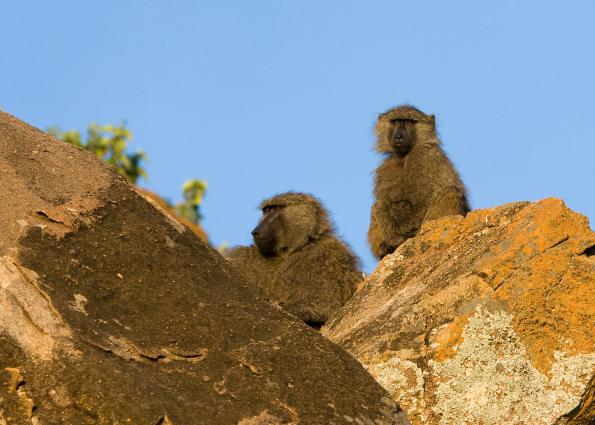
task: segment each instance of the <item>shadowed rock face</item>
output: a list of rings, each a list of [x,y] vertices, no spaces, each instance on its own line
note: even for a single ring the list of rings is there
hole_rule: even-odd
[[[235,276],[221,256],[138,194],[117,173],[87,152],[62,143],[6,114],[0,113],[0,320],[0,424],[49,423],[80,424],[274,424],[391,423],[395,403],[354,359],[313,331],[264,301]]]
[[[595,423],[593,376],[595,369],[595,251],[595,236],[585,217],[570,210],[560,200],[546,199],[536,203],[515,203],[491,209],[473,211],[465,217],[453,216],[427,223],[418,236],[401,245],[395,253],[386,257],[349,302],[322,330],[323,334],[346,349],[362,362],[399,403],[413,424],[580,424]]]

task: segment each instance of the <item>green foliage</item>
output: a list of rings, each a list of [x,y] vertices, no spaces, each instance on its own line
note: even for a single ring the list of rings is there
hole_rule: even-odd
[[[184,200],[175,206],[175,211],[181,216],[195,224],[198,224],[203,217],[200,212],[200,205],[201,205],[207,188],[207,184],[204,180],[194,179],[190,179],[184,183],[183,188],[182,186]]]
[[[61,140],[92,152],[105,161],[112,165],[132,183],[136,183],[139,178],[147,178],[146,172],[141,162],[147,159],[145,154],[141,149],[131,153],[126,151],[127,145],[132,138],[132,134],[126,127],[124,122],[118,126],[109,124],[105,125],[99,125],[92,123],[88,126],[86,140],[82,140],[80,132],[76,130],[66,131],[62,131],[56,127],[49,129],[49,132],[57,138]]]
[[[62,141],[87,150],[94,153],[100,158],[113,166],[132,183],[136,183],[139,178],[148,178],[142,162],[148,159],[142,149],[131,153],[126,151],[128,142],[132,139],[132,133],[126,127],[124,121],[119,127],[110,124],[104,125],[90,124],[87,129],[86,139],[82,140],[80,132],[76,130],[62,131],[57,127],[53,127],[48,130],[50,134]],[[182,187],[184,200],[173,207],[176,213],[197,225],[203,217],[199,211],[206,191],[207,185],[204,180],[190,179]]]

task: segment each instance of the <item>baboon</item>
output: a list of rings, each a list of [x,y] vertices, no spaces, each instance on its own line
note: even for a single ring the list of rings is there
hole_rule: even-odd
[[[411,105],[402,105],[391,109],[379,116],[375,129],[377,139],[375,149],[386,156],[375,172],[374,199],[368,236],[372,252],[379,259],[392,252],[407,239],[416,235],[424,221],[450,215],[464,215],[470,210],[465,187],[453,165],[440,146],[440,141],[436,133],[434,115],[427,115]]]
[[[320,201],[308,194],[292,192],[288,192],[271,197],[261,203],[262,217],[252,233],[254,245],[234,248],[225,253],[228,260],[246,277],[249,282],[261,288],[269,298],[316,329],[320,328],[334,311],[340,308],[353,294],[362,278],[359,268],[359,260],[345,243],[336,236],[328,214]]]

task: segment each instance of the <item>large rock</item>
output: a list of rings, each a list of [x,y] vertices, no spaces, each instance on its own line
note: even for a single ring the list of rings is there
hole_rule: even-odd
[[[6,114],[0,113],[0,352],[0,424],[241,424],[246,425],[291,423],[296,424],[391,423],[394,403],[372,377],[350,356],[312,330],[257,297],[252,289],[242,284],[221,256],[137,193],[118,174],[89,153],[58,141]]]
[[[536,203],[515,203],[492,209],[474,211],[465,217],[453,216],[428,223],[419,236],[406,242],[393,254],[385,258],[356,295],[322,332],[358,358],[399,403],[414,424],[514,424],[595,423],[593,376],[595,368],[595,237],[585,217],[569,210],[559,199],[546,199]]]

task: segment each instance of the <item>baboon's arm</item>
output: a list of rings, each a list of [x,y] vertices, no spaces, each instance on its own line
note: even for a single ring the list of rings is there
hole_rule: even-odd
[[[456,187],[451,186],[451,187],[446,188],[439,193],[437,195],[431,203],[427,211],[423,221],[431,220],[450,215],[465,215],[466,204],[463,192]]]

